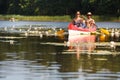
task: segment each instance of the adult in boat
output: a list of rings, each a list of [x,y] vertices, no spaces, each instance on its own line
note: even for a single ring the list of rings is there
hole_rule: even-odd
[[[89,12],[87,13],[86,26],[86,27],[91,28],[92,27],[96,27],[95,22],[96,21],[92,18],[92,14],[93,13]]]
[[[68,25],[68,31],[70,35],[72,35],[75,34],[76,35],[76,34],[83,34],[84,33],[84,34],[89,34],[90,32],[93,32],[96,31],[96,26],[93,26],[93,25],[95,25],[95,22],[94,19],[91,18],[91,16],[84,20],[84,19],[81,17],[80,12],[78,11],[76,12],[76,17],[73,19],[73,21]],[[88,13],[90,15],[90,13]],[[92,26],[92,27],[91,27]]]
[[[80,11],[77,11],[75,17],[72,22],[73,24],[74,25],[78,27],[84,27],[85,25],[85,21],[81,16],[81,15]]]

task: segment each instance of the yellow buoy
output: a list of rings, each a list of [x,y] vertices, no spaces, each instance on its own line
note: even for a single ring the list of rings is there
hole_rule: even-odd
[[[101,33],[108,35],[110,34],[108,30],[102,28],[100,29]]]
[[[64,30],[61,30],[57,31],[57,36],[61,39],[63,40],[65,38],[64,34]]]
[[[100,43],[101,42],[103,42],[107,39],[106,38],[105,34],[103,34],[99,36]]]

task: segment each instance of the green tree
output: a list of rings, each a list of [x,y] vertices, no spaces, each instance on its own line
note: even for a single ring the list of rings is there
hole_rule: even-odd
[[[76,11],[80,10],[79,11],[83,14],[85,14],[89,11],[90,11],[95,14],[98,15],[115,15],[119,16],[120,14],[120,4],[119,6],[120,0],[0,0],[0,14],[12,14],[29,15],[74,15]]]
[[[6,13],[8,9],[8,1],[10,0],[0,0],[0,14],[6,14]]]

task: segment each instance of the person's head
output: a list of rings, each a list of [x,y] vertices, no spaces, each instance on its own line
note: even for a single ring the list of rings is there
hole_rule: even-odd
[[[87,15],[88,18],[92,16],[92,13],[90,12],[88,12]]]
[[[77,11],[76,14],[76,16],[80,16],[80,11]]]

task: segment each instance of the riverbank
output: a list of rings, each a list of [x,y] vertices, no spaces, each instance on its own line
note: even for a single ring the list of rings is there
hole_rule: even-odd
[[[30,21],[47,21],[60,22],[70,22],[72,19],[72,17],[68,15],[62,16],[29,16],[15,15],[0,15],[0,20],[11,20],[9,19],[13,18],[17,21],[21,20]],[[118,22],[120,22],[120,17],[110,16],[95,16],[97,15],[93,16],[93,18],[97,21],[103,21],[101,22],[105,21]]]

